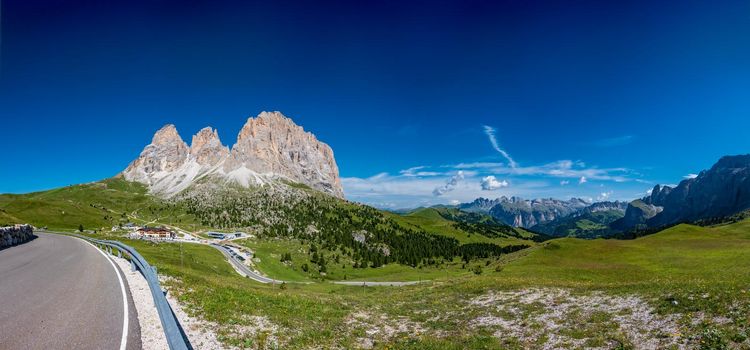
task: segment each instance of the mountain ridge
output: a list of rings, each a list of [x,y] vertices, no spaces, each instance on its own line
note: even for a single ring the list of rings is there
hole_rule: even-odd
[[[339,198],[343,198],[343,190],[332,148],[279,112],[261,112],[258,116],[249,118],[237,136],[237,141],[231,148],[223,145],[215,129],[206,126],[193,136],[190,147],[184,141],[173,124],[167,124],[156,132],[151,142],[127,168],[118,175],[129,181],[135,181],[147,185],[152,193],[166,197],[170,197],[185,190],[202,178],[211,177],[220,181],[237,183],[245,187],[261,186],[281,180],[296,182]]]
[[[635,200],[630,203],[624,217],[611,225],[613,229],[624,231],[637,229],[662,227],[682,222],[689,222],[729,216],[750,208],[750,154],[741,155],[725,156],[719,159],[710,169],[701,171],[696,177],[683,180],[675,187],[656,185],[647,196]]]
[[[478,198],[471,202],[459,204],[457,208],[469,212],[475,212],[487,214],[511,226],[529,228],[538,224],[548,222],[560,217],[568,216],[591,204],[579,198],[572,198],[566,201],[552,198],[539,198],[530,200],[515,196],[509,197],[504,196],[494,199]]]

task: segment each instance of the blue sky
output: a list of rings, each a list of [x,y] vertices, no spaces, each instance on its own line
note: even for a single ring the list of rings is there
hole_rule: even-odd
[[[280,110],[333,147],[348,198],[385,207],[404,207],[501,196],[633,199],[657,183],[673,183],[710,166],[722,155],[750,153],[750,4],[746,1],[704,2],[464,1],[306,2],[34,1],[6,0],[2,2],[0,90],[3,148],[0,170],[0,192],[25,192],[96,180],[115,175],[137,156],[157,129],[167,123],[175,124],[185,140],[207,124],[217,128],[225,144],[232,145],[246,118],[265,110]]]

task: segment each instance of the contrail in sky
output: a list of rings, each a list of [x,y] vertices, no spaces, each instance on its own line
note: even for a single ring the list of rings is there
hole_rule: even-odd
[[[510,156],[506,151],[500,148],[495,135],[496,129],[490,126],[484,125],[484,132],[488,137],[494,149],[499,153],[505,158],[507,159],[511,168],[516,168],[517,164]]]

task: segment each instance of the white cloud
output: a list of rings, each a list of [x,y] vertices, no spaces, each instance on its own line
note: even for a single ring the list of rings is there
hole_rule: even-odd
[[[481,169],[501,167],[505,165],[503,163],[495,162],[472,162],[468,163],[460,163],[452,165],[444,165],[441,167],[447,167],[459,169]]]
[[[625,135],[621,136],[601,139],[594,142],[594,145],[601,147],[612,147],[625,145],[629,144],[634,141],[635,137],[634,135]]]
[[[563,160],[559,160],[544,165],[523,167],[519,166],[513,168],[499,164],[495,167],[488,166],[492,163],[479,163],[482,167],[476,167],[487,173],[515,176],[544,176],[566,178],[576,178],[585,177],[589,180],[598,180],[620,182],[632,181],[633,170],[625,168],[608,168],[586,167],[585,163],[579,161]],[[456,169],[468,169],[477,164],[475,163],[460,163],[453,166]]]
[[[455,199],[466,203],[480,197],[487,197],[488,191],[492,191],[492,197],[517,196],[527,198],[543,198],[547,196],[557,198],[584,197],[594,199],[600,197],[605,190],[592,186],[581,186],[577,189],[569,187],[577,182],[581,184],[594,181],[598,184],[609,182],[622,183],[615,188],[622,195],[634,191],[633,186],[637,184],[641,175],[629,168],[600,168],[588,165],[581,161],[568,160],[564,159],[540,165],[512,167],[508,164],[500,162],[467,162],[440,166],[421,165],[402,170],[394,174],[382,173],[366,178],[350,177],[341,179],[347,199],[370,204],[383,208],[410,208],[440,204],[448,204]],[[639,185],[636,192],[643,193]],[[631,199],[625,197],[617,199]]]
[[[503,187],[507,187],[509,185],[507,181],[505,180],[497,180],[495,176],[489,175],[491,176],[486,176],[482,178],[481,184],[482,190],[488,191],[492,191]]]
[[[511,168],[516,168],[517,164],[510,156],[505,150],[501,149],[495,135],[496,129],[490,126],[484,125],[484,131],[491,143],[493,148],[504,157],[508,161]]]
[[[401,170],[399,173],[404,176],[416,177],[433,176],[437,176],[442,174],[438,172],[428,171],[421,171],[426,168],[428,167],[424,166],[415,166],[417,167],[412,167],[407,169]]]
[[[377,207],[393,209],[410,208],[440,204],[448,204],[452,200],[458,200],[462,202],[469,202],[479,197],[487,197],[487,192],[483,190],[479,184],[483,176],[477,175],[464,171],[464,180],[457,183],[450,195],[436,196],[432,193],[435,188],[444,186],[456,172],[434,177],[413,177],[383,173],[364,178],[354,177],[345,177],[341,179],[347,199],[372,205]],[[546,196],[559,196],[550,183],[541,179],[527,179],[527,180],[515,182],[513,187],[505,187],[492,192],[492,197],[509,196],[513,195],[530,198]]]
[[[454,199],[449,202],[452,205],[457,205],[461,203],[459,200]]]
[[[682,178],[688,179],[692,179],[698,177],[698,175],[696,174],[691,173],[687,175]]]
[[[459,182],[464,179],[464,171],[458,171],[457,174],[450,178],[447,183],[441,186],[437,187],[433,190],[433,196],[440,196],[455,189]]]
[[[606,201],[610,198],[613,193],[613,191],[609,191],[607,192],[603,192],[598,196],[596,197],[597,201]]]

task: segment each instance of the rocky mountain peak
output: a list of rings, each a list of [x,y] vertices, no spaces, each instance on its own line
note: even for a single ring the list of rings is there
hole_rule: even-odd
[[[316,137],[279,112],[262,112],[255,118],[249,118],[238,135],[237,142],[232,148],[229,158],[224,165],[224,170],[227,174],[244,173],[247,168],[257,173],[274,173],[339,197],[343,197],[343,190],[338,174],[338,168],[334,158],[332,149],[324,143],[318,141]]]
[[[206,147],[207,146],[211,147],[217,145],[221,145],[217,130],[216,130],[209,126],[202,129],[195,135],[192,137],[191,148],[191,152],[194,150],[198,150]]]
[[[750,167],[750,153],[745,155],[741,155],[725,156],[719,159],[709,171],[716,171],[720,169],[744,169]]]
[[[186,162],[189,152],[187,145],[181,138],[174,125],[167,124],[155,133],[152,139],[152,143],[146,146],[137,159],[133,161],[123,173],[126,179],[141,182],[150,185],[154,184],[154,178],[149,174],[170,172],[179,168]]]
[[[632,202],[626,212],[626,218],[632,216],[640,219],[636,221],[623,222],[617,227],[614,222],[612,227],[625,231],[641,225],[653,228],[676,223],[715,218],[731,215],[744,210],[750,209],[750,154],[723,157],[708,170],[701,171],[696,177],[683,180],[676,187],[662,186],[657,185],[652,190],[650,195]]]
[[[257,117],[250,117],[241,130],[237,139],[237,145],[248,139],[265,136],[260,134],[266,132],[285,133],[298,133],[305,134],[304,129],[296,124],[289,118],[285,116],[280,112],[277,111],[271,112],[262,111]],[[305,133],[311,136],[313,134]]]
[[[179,134],[176,128],[173,124],[166,124],[153,135],[152,142],[153,145],[166,145],[180,143],[184,144],[183,140]]]
[[[460,209],[469,212],[473,212],[488,213],[492,207],[501,202],[501,198],[495,199],[491,199],[480,197],[469,203],[463,203],[458,206]]]
[[[186,189],[198,179],[208,176],[228,182],[234,182],[244,186],[272,184],[282,180],[300,183],[329,194],[343,198],[343,191],[332,149],[279,112],[263,112],[254,118],[249,118],[238,135],[236,144],[230,149],[222,144],[215,129],[206,127],[193,136],[190,147],[183,141],[174,125],[168,124],[157,131],[150,144],[146,146],[141,154],[121,175],[128,180],[146,183],[154,193],[170,196]]]
[[[229,149],[222,144],[219,138],[217,130],[213,129],[210,127],[205,127],[193,136],[190,148],[190,153],[195,159],[198,164],[205,165],[216,165],[227,157],[229,153]]]

